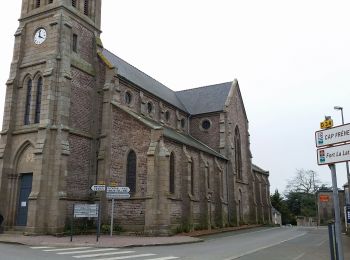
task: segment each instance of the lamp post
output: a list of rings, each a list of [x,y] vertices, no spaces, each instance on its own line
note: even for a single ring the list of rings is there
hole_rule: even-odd
[[[346,204],[350,204],[350,180],[349,165],[347,161],[346,163],[347,175],[348,187],[348,191],[346,195]],[[343,126],[344,124],[343,107],[338,106],[334,106],[335,111],[336,110],[340,110],[341,112],[342,122]]]

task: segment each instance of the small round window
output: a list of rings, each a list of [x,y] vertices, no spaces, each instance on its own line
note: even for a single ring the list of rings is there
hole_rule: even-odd
[[[184,118],[182,119],[181,120],[181,127],[184,128],[185,128],[186,122]]]
[[[166,121],[169,121],[170,117],[170,112],[168,111],[165,112],[165,117]]]
[[[153,104],[150,102],[148,102],[147,105],[147,111],[149,114],[152,113],[153,109]]]
[[[206,120],[203,120],[201,125],[204,130],[208,130],[211,126],[211,122],[209,120],[205,119]]]
[[[129,92],[125,92],[125,97],[124,95],[125,101],[126,104],[131,104],[132,100],[132,94]]]

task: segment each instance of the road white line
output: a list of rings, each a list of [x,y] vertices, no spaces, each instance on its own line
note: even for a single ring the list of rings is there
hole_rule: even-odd
[[[328,240],[324,240],[318,244],[317,243],[317,247],[319,247]]]
[[[303,253],[298,256],[294,258],[293,259],[293,260],[297,260],[302,258],[305,254],[306,253]]]
[[[42,250],[45,252],[55,252],[64,251],[75,250],[88,249],[92,247],[77,247],[75,248],[64,248],[54,249]]]
[[[97,259],[100,260],[115,260],[126,259],[135,258],[142,257],[153,256],[156,254],[141,254],[139,255],[133,255],[127,256],[117,257],[111,258]]]
[[[32,249],[51,249],[55,247],[42,246],[38,246],[36,247],[29,247]]]
[[[71,257],[78,258],[87,258],[96,257],[112,255],[123,254],[135,253],[135,251],[117,251],[119,252],[115,252],[103,253],[97,254],[83,255],[73,256]]]
[[[240,255],[234,256],[224,259],[225,260],[230,260],[237,259],[244,256],[254,253],[258,251],[262,250],[278,245],[286,242],[297,238],[305,235],[307,233],[305,232],[303,233],[298,235],[285,240],[281,241],[265,246],[249,251],[244,253]]]
[[[178,259],[179,257],[170,256],[168,257],[162,257],[158,258],[146,259],[144,260],[165,260]]]
[[[56,254],[61,255],[78,254],[90,253],[97,252],[114,251],[116,251],[119,249],[110,248],[106,248],[102,249],[98,249],[84,250],[83,250],[67,252],[62,252]]]

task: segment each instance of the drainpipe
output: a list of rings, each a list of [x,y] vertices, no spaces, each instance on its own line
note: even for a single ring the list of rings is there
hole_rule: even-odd
[[[227,206],[228,212],[228,222],[230,225],[231,221],[231,218],[230,203],[229,185],[228,180],[228,163],[226,163],[226,182],[227,196],[227,200],[228,208]]]

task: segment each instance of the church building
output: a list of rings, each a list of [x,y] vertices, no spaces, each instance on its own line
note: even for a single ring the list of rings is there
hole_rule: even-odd
[[[75,203],[101,203],[102,223],[109,223],[111,203],[102,192],[96,193],[89,188],[96,183],[130,187],[131,198],[116,200],[115,221],[126,230],[158,235],[170,235],[179,227],[208,228],[272,222],[268,172],[252,164],[247,116],[237,80],[175,92],[128,63],[104,47],[100,38],[101,30],[101,0],[22,0],[21,15],[15,37],[14,50],[9,79],[6,83],[6,99],[0,143],[0,214],[4,216],[5,230],[22,230],[28,234],[61,234],[72,216],[72,208]]]

